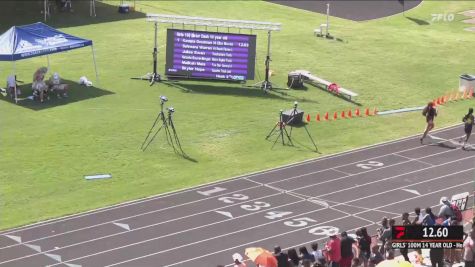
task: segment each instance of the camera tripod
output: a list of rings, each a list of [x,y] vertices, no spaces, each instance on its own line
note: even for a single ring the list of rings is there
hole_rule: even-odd
[[[182,149],[175,127],[173,122],[172,115],[174,112],[174,108],[168,108],[168,113],[166,117],[163,108],[165,101],[161,100],[161,110],[155,120],[146,137],[143,142],[141,147],[142,151],[145,151],[163,127],[166,135],[167,142],[173,149],[175,153],[180,155],[186,158],[186,155]],[[159,121],[163,122],[157,130],[156,126]],[[151,139],[150,136],[155,128],[156,130]]]
[[[279,139],[280,138],[282,142],[283,145],[285,145],[284,136],[285,134],[285,138],[289,141],[288,142],[289,145],[293,146],[292,137],[292,131],[294,127],[292,126],[292,122],[295,118],[298,113],[297,108],[298,103],[296,101],[294,104],[294,108],[291,113],[289,117],[291,118],[286,122],[283,121],[283,112],[284,111],[280,110],[280,117],[279,121],[273,128],[267,136],[266,139],[267,140],[277,131],[278,135],[272,147],[273,148]],[[307,128],[305,123],[300,124],[303,126],[311,142],[315,148],[315,151],[319,153],[318,148],[309,131]],[[290,133],[285,129],[286,125],[290,125]],[[278,129],[276,128],[279,127]]]
[[[283,110],[280,110],[279,120],[274,126],[267,136],[266,135],[266,140],[268,140],[273,134],[277,133],[277,136],[272,146],[272,149],[280,138],[283,146],[287,143],[284,139],[288,140],[288,144],[292,146],[293,146],[292,139],[291,141],[291,136],[287,131],[285,127],[286,127],[287,123],[283,121]]]

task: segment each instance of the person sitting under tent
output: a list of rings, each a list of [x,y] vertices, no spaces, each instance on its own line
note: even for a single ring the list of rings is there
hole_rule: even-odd
[[[16,89],[16,94],[17,96],[21,95],[21,91],[18,87],[16,77],[16,75],[11,75],[7,77],[7,86],[6,86],[8,94],[10,94],[11,99],[15,98],[15,87]]]
[[[68,97],[67,90],[68,92],[68,86],[69,85],[60,83],[62,82],[60,77],[58,73],[55,72],[50,78],[47,82],[48,88],[49,86],[49,91],[56,93],[57,97],[60,98],[64,97]]]
[[[34,73],[33,78],[32,88],[33,90],[33,96],[36,100],[37,99],[39,98],[40,102],[44,102],[45,95],[48,100],[49,98],[47,94],[48,88],[48,87],[44,81],[45,74],[47,73],[48,69],[45,67],[41,67]]]

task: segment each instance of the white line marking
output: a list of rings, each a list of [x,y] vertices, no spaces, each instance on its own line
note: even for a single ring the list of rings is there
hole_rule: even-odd
[[[115,225],[124,229],[128,231],[130,231],[130,226],[127,224],[122,223],[118,223],[114,222],[113,224],[115,224]]]
[[[59,255],[54,254],[44,253],[44,255],[50,258],[59,262],[61,262],[61,256]]]
[[[233,247],[210,253],[189,259],[164,266],[165,267],[169,267],[177,265],[184,266],[181,264],[188,262],[223,252],[241,247],[248,245],[254,244],[258,242],[277,237],[284,235],[290,234],[300,230],[305,230],[308,228],[312,228],[316,226],[330,222],[334,220],[332,220],[325,222],[295,230],[275,235],[265,238],[238,245]],[[378,207],[378,209],[387,206],[404,202],[414,199],[430,195],[449,189],[473,183],[472,181],[467,183],[461,184],[452,187],[444,188],[445,189],[427,193],[429,194],[414,197],[391,203],[390,204]],[[161,252],[154,253],[132,259],[126,261],[115,263],[111,265],[107,265],[106,267],[114,266],[136,260],[144,258],[158,254],[161,254]],[[316,239],[312,239],[312,242],[322,240],[328,238],[326,237],[315,240]],[[335,220],[340,220],[351,216],[344,216],[340,218]],[[361,228],[362,226],[353,229],[347,230],[350,231],[355,230]],[[305,242],[300,245],[308,244],[310,242]],[[357,215],[362,212],[352,214]],[[373,225],[374,223],[370,224],[365,226]]]
[[[81,265],[73,264],[65,264],[69,267],[83,267]]]
[[[404,190],[404,191],[418,195],[422,195],[416,190],[415,190],[403,188],[403,189],[400,190]]]
[[[122,203],[75,214],[42,221],[28,225],[14,228],[2,233],[3,234],[7,234],[26,230],[60,222],[74,219],[116,209],[119,208],[142,203],[166,197],[185,193],[208,186],[221,184],[240,179],[244,177],[250,177],[262,174],[269,173],[313,163],[338,157],[343,155],[347,155],[375,148],[379,148],[393,144],[398,143],[416,138],[421,134],[414,134],[412,135],[391,141],[386,141],[366,146],[353,149],[332,154],[322,157],[310,159],[299,162],[292,163],[279,167],[253,172],[246,174],[232,177],[218,181],[211,182],[196,186],[181,189],[169,192],[159,194],[139,199],[128,201]],[[460,123],[448,126],[437,131],[435,134],[458,129],[461,124]]]
[[[332,170],[346,175],[347,176],[352,175],[352,173],[350,173],[342,171],[339,170],[334,168],[330,168],[330,170]]]
[[[397,153],[394,153],[392,154],[400,157],[405,158],[409,160],[416,161],[420,163],[423,163],[424,164],[433,166],[433,164],[423,161],[422,161],[417,158],[413,158],[401,155]]]
[[[29,243],[42,240],[51,238],[64,235],[71,233],[93,228],[115,222],[142,216],[178,207],[202,201],[211,199],[225,195],[243,191],[260,187],[262,185],[257,185],[259,186],[255,186],[247,188],[229,192],[224,194],[206,198],[198,200],[164,208],[134,215],[127,217],[120,218],[116,220],[110,221],[105,222],[85,227],[56,234],[44,236],[43,237],[27,241],[24,243]],[[191,214],[191,215],[183,217],[183,218],[192,216],[208,212],[214,210],[207,210],[200,213]],[[17,244],[12,245],[1,247],[0,250],[19,245]],[[224,207],[219,207],[222,208]]]
[[[365,173],[395,166],[399,165],[413,161],[418,161],[421,159],[438,155],[446,153],[452,152],[452,150],[446,150],[448,151],[443,151],[418,158],[400,162],[393,164],[384,166],[377,168],[372,168],[368,170],[364,171],[333,179],[328,180],[325,182],[329,182],[347,177]],[[317,171],[307,173],[295,176],[288,178],[282,179],[278,181],[267,183],[272,184],[299,178],[301,177],[315,174],[330,170],[331,168],[328,169],[325,169]],[[338,168],[346,166],[354,165],[355,163],[362,162],[366,162],[371,159],[375,159],[388,156],[389,155],[393,155],[396,153],[388,153],[388,154],[381,156],[366,159],[362,161],[353,162],[353,163],[336,166],[332,168]],[[397,153],[410,151],[422,148],[425,146],[419,146],[408,149],[399,151]],[[306,187],[312,186],[317,184],[311,184]],[[254,181],[249,179],[245,180]],[[432,163],[431,166],[435,166]],[[429,163],[424,163],[427,164]]]
[[[19,243],[22,243],[21,238],[20,236],[8,235],[3,235]]]
[[[216,236],[184,245],[168,249],[154,253],[150,254],[149,256],[159,254],[163,253],[184,247],[196,244],[223,237],[238,233],[252,229],[279,222],[283,220],[287,220],[295,217],[304,215],[318,211],[325,210],[324,209],[319,209],[282,219],[262,224],[228,233],[222,235]],[[83,256],[73,259],[66,261],[67,262],[73,261],[101,254],[136,245],[145,243],[156,240],[163,237],[157,237],[135,243],[122,246],[88,255]],[[456,185],[457,186],[447,187],[441,190],[434,191],[427,194],[422,195],[404,199],[404,200],[394,202],[378,207],[373,208],[378,209],[388,206],[403,202],[421,197],[430,195],[442,191],[459,186],[461,185]],[[143,257],[136,258],[121,262],[113,264],[107,266],[112,266],[145,257],[149,257],[147,256],[141,256]],[[352,215],[356,215],[364,213],[369,211],[364,211],[358,212]],[[350,216],[345,216],[337,219],[341,219]],[[474,182],[467,182],[469,183],[461,184],[463,185]],[[382,193],[378,193],[374,195],[378,195]],[[355,201],[352,200],[348,202]],[[300,200],[296,202],[301,202]],[[338,204],[338,206],[343,204]],[[218,223],[225,222],[223,221]],[[389,191],[395,191],[394,190]]]
[[[215,211],[215,212],[223,215],[230,218],[233,218],[233,214],[232,216],[231,212],[221,211]]]
[[[343,202],[334,206],[330,206],[333,207],[338,206],[357,201],[364,199],[370,198],[378,195],[385,194],[389,192],[396,191],[406,187],[433,181],[436,180],[451,176],[461,173],[475,170],[475,166],[474,168],[471,168],[456,172],[448,174],[441,176],[436,177],[431,179],[422,181],[420,182],[405,186],[396,188],[382,192],[377,193],[363,197],[358,198],[350,200],[350,201]],[[421,196],[425,196],[423,195],[418,195]]]
[[[384,181],[392,179],[406,175],[419,172],[446,165],[452,163],[469,159],[475,157],[475,156],[470,156],[472,157],[467,157],[435,165],[435,164],[429,167],[424,168],[400,174],[393,176],[391,176],[362,184],[352,186],[352,187],[339,190],[332,191],[331,193],[322,194],[315,197],[320,197],[349,190],[367,185]],[[357,174],[345,177],[341,177],[313,184],[298,188],[291,190],[289,190],[290,192],[322,184],[328,183],[334,181],[348,178],[354,176],[359,174]],[[379,170],[386,167],[381,167],[383,168],[376,169]]]
[[[32,249],[37,252],[41,252],[41,247],[36,245],[27,244],[23,244],[26,246]]]
[[[350,190],[356,187],[360,187],[366,185],[380,182],[402,176],[408,174],[417,172],[433,168],[449,164],[455,162],[468,159],[472,157],[458,159],[457,160],[446,162],[442,164],[436,165],[422,169],[389,177],[382,179],[355,186],[341,190],[335,191],[331,193],[323,194],[318,196],[312,197],[307,198],[310,199],[316,199],[318,203],[318,201],[327,201],[325,200],[317,199],[323,196],[343,191]],[[341,203],[329,207],[334,207],[347,204],[355,201],[382,194],[407,187],[406,186],[386,191],[364,197],[357,199]],[[459,173],[467,171],[468,170],[464,170],[454,173],[453,173],[439,177],[434,178],[413,184],[408,186],[411,186],[435,180]],[[115,234],[108,236],[90,240],[66,246],[64,248],[73,246],[105,238],[112,236],[118,235],[124,233],[118,233],[120,234]],[[297,197],[298,193],[294,193],[290,191],[287,191],[270,186],[267,186],[272,189],[281,191],[282,193],[286,193],[290,195]],[[27,257],[31,257],[35,254],[31,254],[21,258]],[[145,227],[151,227],[150,225]],[[293,190],[298,190],[297,188]]]
[[[258,211],[250,213],[235,217],[232,219],[227,219],[220,221],[198,226],[199,227],[190,228],[185,230],[179,231],[156,237],[149,240],[159,239],[179,234],[198,229],[222,223],[256,214],[277,208],[283,207],[291,205],[305,201],[303,200],[299,200],[297,201],[288,203],[278,206],[270,207],[266,209],[262,209]],[[64,245],[61,249],[72,247],[86,243],[88,243],[110,237],[125,234],[122,232],[106,236],[93,239],[65,246]],[[6,263],[15,261],[23,259],[42,254],[41,252],[36,254],[32,254],[0,262],[0,265]],[[116,250],[116,249],[130,246],[143,243],[148,242],[148,240],[143,240],[145,241],[140,241],[136,243],[124,245],[124,246],[96,253],[94,255]],[[147,225],[143,227],[134,229],[129,232],[124,233],[128,233],[153,226],[155,225]],[[68,262],[80,259],[82,258],[76,258],[66,261]],[[56,249],[45,251],[46,252],[54,251]],[[314,210],[310,212],[314,212],[318,210]],[[243,203],[238,203],[239,206]],[[163,223],[157,223],[156,225]],[[277,195],[282,193],[278,193]]]

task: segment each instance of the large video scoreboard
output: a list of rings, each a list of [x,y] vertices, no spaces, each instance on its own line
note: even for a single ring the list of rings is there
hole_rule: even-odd
[[[228,80],[237,81],[254,80],[256,46],[256,35],[250,35],[213,32],[181,30],[177,29],[168,29],[167,34],[167,41],[165,74],[170,77],[186,78],[205,79]]]

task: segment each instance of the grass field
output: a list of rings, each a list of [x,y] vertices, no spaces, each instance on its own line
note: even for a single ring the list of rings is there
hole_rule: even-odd
[[[313,153],[303,130],[294,131],[296,147],[275,146],[271,151],[272,142],[263,140],[276,121],[279,109],[291,108],[293,101],[300,101],[300,108],[313,115],[357,107],[309,85],[307,90],[289,90],[287,97],[275,93],[266,96],[258,89],[250,89],[237,84],[209,82],[182,82],[179,88],[161,83],[151,87],[145,82],[128,79],[151,71],[151,50],[153,46],[153,25],[144,21],[145,12],[279,22],[283,23],[283,30],[272,35],[272,82],[285,86],[288,72],[295,69],[305,69],[360,93],[358,100],[362,107],[377,107],[381,110],[424,105],[427,101],[457,87],[460,73],[475,73],[473,45],[475,34],[463,30],[462,16],[456,15],[453,22],[438,22],[420,25],[414,21],[420,20],[430,22],[432,13],[455,13],[475,8],[472,1],[425,1],[417,8],[406,13],[407,18],[401,15],[360,23],[332,18],[332,34],[344,41],[332,41],[313,37],[313,29],[326,19],[322,15],[259,1],[137,1],[136,14],[117,15],[115,2],[98,3],[97,18],[88,17],[87,4],[80,3],[73,14],[61,13],[54,15],[49,24],[68,33],[94,40],[100,77],[98,88],[74,87],[69,99],[52,101],[43,105],[36,103],[16,105],[0,97],[0,229],[16,226],[230,177],[419,133],[425,125],[420,112],[323,123],[310,122],[309,127],[322,154]],[[185,160],[174,155],[161,134],[145,153],[139,148],[158,111],[160,95],[166,95],[175,109],[175,122],[184,149],[195,161]],[[50,56],[52,71],[58,71],[65,79],[76,82],[82,74],[94,80],[91,50],[87,48]],[[19,25],[42,20],[37,3],[16,2],[16,9],[1,8],[0,27],[2,32],[14,24]],[[473,106],[473,99],[442,106],[435,127],[457,124],[469,106]],[[29,82],[35,69],[47,63],[43,57],[16,62],[19,79]],[[258,38],[256,81],[263,79],[266,33],[260,31]],[[97,181],[85,181],[83,174],[112,173],[113,179]],[[165,30],[163,25],[160,30],[159,69],[163,71]],[[0,63],[0,77],[6,77],[11,68],[11,63]],[[13,4],[2,1],[0,6]]]

